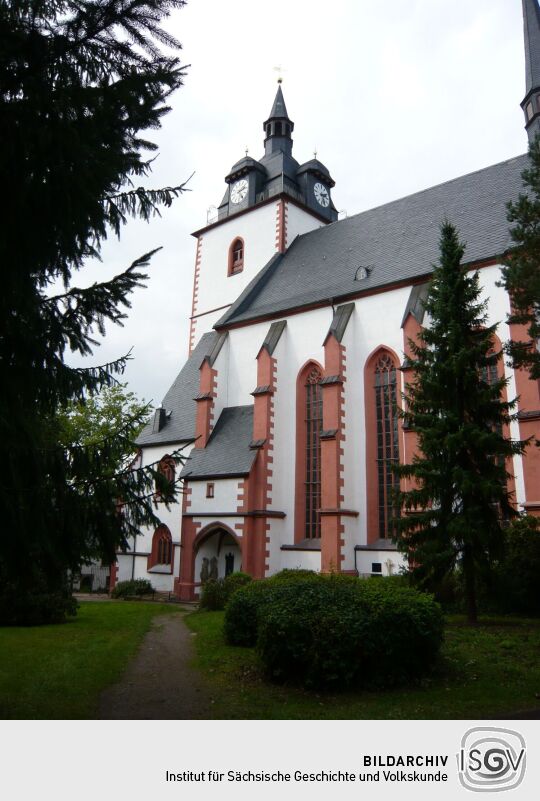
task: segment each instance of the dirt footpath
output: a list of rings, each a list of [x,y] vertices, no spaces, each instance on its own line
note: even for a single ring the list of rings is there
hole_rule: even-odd
[[[153,628],[146,635],[137,653],[130,663],[120,682],[104,691],[101,696],[98,719],[205,719],[209,717],[210,700],[197,672],[189,665],[193,655],[193,636],[185,624],[181,613],[154,618]]]

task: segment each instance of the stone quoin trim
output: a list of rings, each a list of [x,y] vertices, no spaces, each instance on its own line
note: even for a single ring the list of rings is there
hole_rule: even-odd
[[[538,433],[540,414],[540,380],[531,380],[528,369],[520,368],[514,370],[518,403],[519,438],[523,440],[533,437],[522,458],[525,500],[522,505],[525,513],[540,517],[540,448],[535,445],[535,441],[539,437]],[[526,325],[513,323],[509,326],[511,340],[515,342],[530,342]]]
[[[403,376],[404,391],[406,392],[406,385],[412,382],[414,377],[411,362],[414,357],[411,348],[410,341],[419,344],[422,327],[420,323],[413,313],[409,312],[404,320],[403,325],[404,352],[405,356],[404,362],[401,368]],[[406,425],[401,420],[403,435],[403,464],[411,464],[414,458],[419,453],[417,433],[412,428]],[[405,491],[409,491],[415,486],[415,482],[413,478],[401,478],[401,488]]]
[[[511,497],[513,506],[517,508],[516,497],[516,490],[514,470],[514,461],[512,457],[508,457],[505,461],[506,471],[508,475],[507,484],[507,489]],[[496,353],[502,354],[496,363],[497,379],[504,379],[505,375],[504,354],[501,341],[495,333],[492,338],[492,350]],[[510,439],[511,437],[510,427],[508,423],[503,423],[503,434],[505,438]],[[508,401],[507,387],[503,387],[500,398],[504,402]]]
[[[275,247],[277,252],[282,253],[286,252],[287,242],[287,228],[288,206],[285,199],[280,199],[277,204],[276,209],[276,232]]]
[[[325,356],[325,366],[324,377],[321,383],[323,407],[323,430],[332,434],[321,437],[321,572],[341,571],[341,565],[345,558],[343,553],[345,528],[342,519],[341,509],[344,501],[344,468],[345,416],[344,393],[346,378],[346,349],[332,332],[327,337],[324,344]]]
[[[184,484],[182,503],[181,537],[180,566],[179,577],[174,580],[174,593],[180,600],[189,601],[194,600],[195,594],[195,583],[194,579],[195,561],[194,542],[201,523],[193,521],[192,517],[186,517],[185,514],[189,510],[191,503],[192,488],[188,486],[187,480]]]
[[[208,359],[205,358],[200,368],[200,377],[199,394],[195,397],[196,405],[195,438],[194,448],[205,448],[209,438],[213,427],[214,419],[214,406],[217,395],[217,379],[218,373],[210,364]]]
[[[193,285],[192,308],[190,323],[189,344],[188,355],[191,355],[193,349],[195,344],[196,320],[197,307],[198,299],[199,283],[201,264],[201,253],[203,236],[198,236],[197,241]]]

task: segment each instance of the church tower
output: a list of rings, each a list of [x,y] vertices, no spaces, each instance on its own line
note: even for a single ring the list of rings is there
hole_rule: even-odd
[[[525,53],[526,93],[521,105],[525,115],[525,125],[530,143],[540,131],[540,9],[537,0],[523,0],[524,37]]]
[[[234,164],[225,178],[227,187],[217,212],[217,218],[193,234],[197,239],[197,245],[189,348],[190,352],[203,334],[211,330],[215,323],[247,288],[249,284],[268,262],[285,252],[296,236],[336,220],[338,215],[330,194],[335,183],[325,165],[315,158],[301,164],[293,156],[293,123],[288,114],[280,81],[269,116],[263,124],[264,136],[264,155],[258,160],[246,155]]]

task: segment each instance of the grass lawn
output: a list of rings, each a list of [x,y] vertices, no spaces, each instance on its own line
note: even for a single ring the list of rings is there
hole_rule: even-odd
[[[540,621],[508,617],[484,618],[478,628],[468,628],[461,617],[452,616],[448,620],[441,660],[433,674],[416,686],[378,692],[314,693],[295,688],[271,685],[262,679],[254,649],[226,646],[222,635],[223,612],[196,612],[186,617],[187,624],[196,634],[196,664],[206,676],[213,701],[214,717],[221,719],[435,719],[494,718],[529,709],[540,708]]]
[[[177,613],[178,609],[171,605],[143,602],[82,602],[77,617],[64,624],[35,627],[12,627],[0,628],[0,718],[28,719],[91,718],[95,716],[100,692],[118,680],[156,615]]]

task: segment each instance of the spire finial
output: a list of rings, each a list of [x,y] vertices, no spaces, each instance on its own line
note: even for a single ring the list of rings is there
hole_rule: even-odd
[[[314,158],[317,159],[317,149],[316,146],[313,152]]]
[[[249,150],[249,149],[247,145],[245,147],[245,155],[247,158]]]
[[[277,80],[277,84],[281,85],[283,81],[283,71],[284,71],[281,65],[279,65],[274,67],[273,66],[273,70],[278,73],[276,74],[278,75]]]

